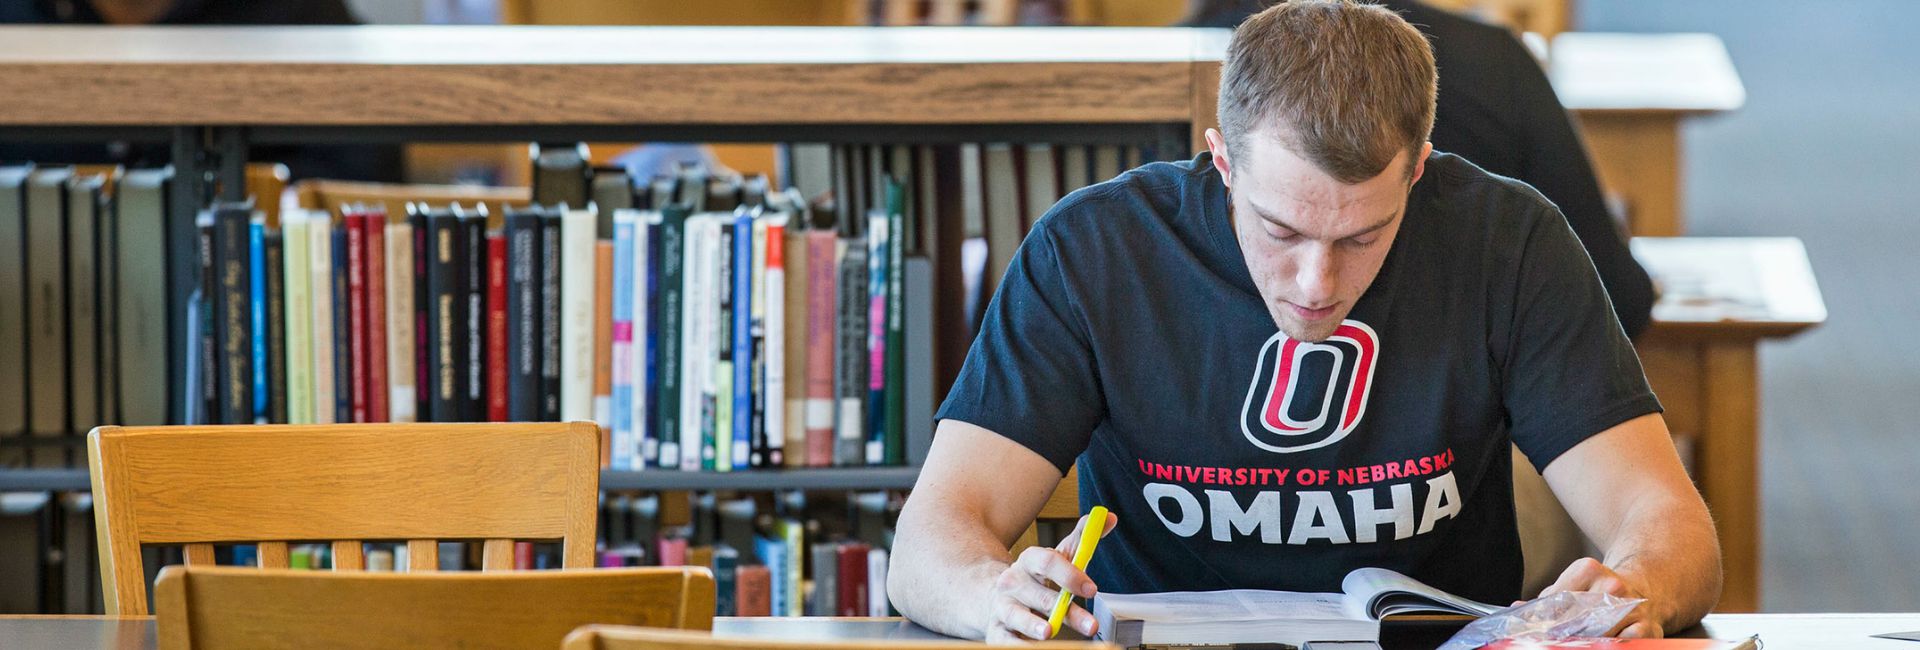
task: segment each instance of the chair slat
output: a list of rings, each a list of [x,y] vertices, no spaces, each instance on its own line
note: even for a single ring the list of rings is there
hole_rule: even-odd
[[[215,566],[215,556],[213,544],[208,543],[185,544],[185,558],[187,566]]]
[[[284,569],[289,567],[289,551],[287,542],[262,541],[258,543],[258,554],[260,568]]]
[[[495,539],[484,540],[482,566],[484,571],[505,571],[514,569],[514,552],[515,542],[511,539]]]
[[[416,539],[407,541],[408,561],[408,572],[429,572],[438,570],[438,541],[429,539],[423,540]]]
[[[333,569],[337,571],[358,571],[365,570],[364,549],[362,542],[358,540],[338,540],[332,542]]]

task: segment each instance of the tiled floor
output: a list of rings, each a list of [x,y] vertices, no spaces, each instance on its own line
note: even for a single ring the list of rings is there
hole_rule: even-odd
[[[1764,608],[1770,611],[1920,611],[1920,397],[1920,336],[1911,336],[1920,326],[1920,226],[1914,199],[1920,178],[1920,45],[1909,27],[1920,21],[1920,3],[1912,0],[1579,0],[1579,26],[1595,31],[1710,31],[1724,37],[1749,92],[1748,105],[1736,113],[1697,121],[1686,133],[1689,234],[1705,235],[1790,235],[1804,238],[1830,312],[1828,325],[1762,351],[1763,393]]]

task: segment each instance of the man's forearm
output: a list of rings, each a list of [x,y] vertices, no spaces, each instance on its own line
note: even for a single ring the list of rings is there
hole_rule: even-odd
[[[1693,512],[1689,503],[1675,503],[1638,513],[1628,521],[1624,542],[1609,549],[1604,562],[1638,588],[1658,606],[1661,626],[1669,633],[1692,627],[1714,606],[1719,597],[1722,581],[1720,550],[1715,532],[1705,512]]]
[[[888,575],[888,596],[895,607],[906,617],[927,628],[946,635],[979,640],[984,636],[991,614],[985,609],[991,601],[987,597],[993,581],[1011,565],[1008,553],[980,524],[963,525],[922,512],[902,512]]]

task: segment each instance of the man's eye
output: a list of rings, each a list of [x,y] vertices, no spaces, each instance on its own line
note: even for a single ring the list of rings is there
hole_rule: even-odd
[[[1293,231],[1282,228],[1267,228],[1266,230],[1270,237],[1278,241],[1291,241],[1299,236]]]
[[[1376,236],[1369,236],[1362,238],[1351,238],[1344,240],[1348,245],[1355,247],[1366,247],[1371,245],[1379,238]]]

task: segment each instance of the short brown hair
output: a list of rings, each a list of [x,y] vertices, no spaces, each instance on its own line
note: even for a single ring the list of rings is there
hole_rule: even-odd
[[[1350,0],[1291,0],[1252,15],[1235,30],[1223,64],[1217,115],[1230,150],[1242,151],[1246,137],[1266,127],[1292,150],[1341,182],[1356,183],[1378,176],[1401,150],[1416,152],[1429,137],[1434,120],[1437,77],[1431,46],[1420,32],[1391,10]]]

